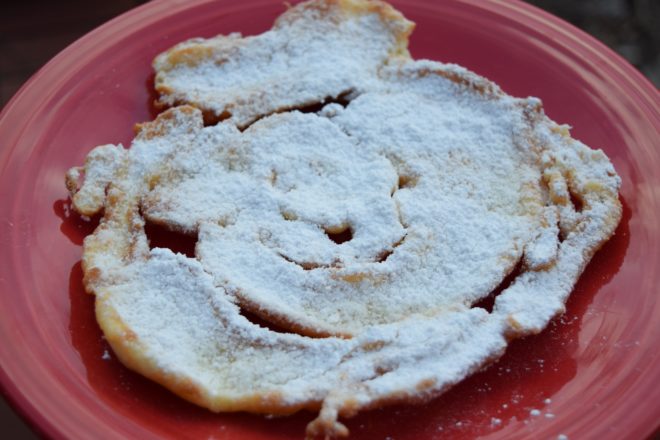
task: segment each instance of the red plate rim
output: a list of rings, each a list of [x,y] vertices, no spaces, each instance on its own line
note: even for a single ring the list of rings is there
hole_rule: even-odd
[[[44,106],[56,97],[60,85],[66,83],[76,71],[70,67],[83,64],[93,50],[98,53],[100,47],[108,47],[117,43],[117,36],[122,29],[130,29],[160,20],[164,15],[171,16],[188,9],[215,2],[212,0],[198,0],[189,2],[177,0],[155,0],[118,16],[74,42],[50,61],[28,80],[0,112],[0,133],[10,133],[4,140],[4,147],[0,152],[0,177],[11,167],[11,158],[20,138],[25,134],[25,129],[31,125],[37,113],[33,107],[27,107],[27,102],[36,100]],[[649,80],[617,54],[589,35],[556,17],[537,8],[517,0],[455,0],[458,2],[501,14],[505,13],[514,20],[531,24],[551,35],[561,45],[569,45],[577,57],[588,57],[598,62],[611,78],[615,79],[622,91],[632,97],[648,118],[648,126],[660,133],[660,100],[658,91]],[[18,377],[15,372],[6,371],[5,361],[0,358],[0,389],[5,397],[36,430],[51,438],[65,438],[67,433],[55,424],[33,404],[31,397],[22,391],[19,384],[12,380],[12,376]],[[652,435],[656,427],[646,425],[631,427],[630,432],[642,437]],[[652,374],[660,384],[660,363]],[[272,2],[264,0],[264,4]],[[4,200],[5,194],[0,193]]]

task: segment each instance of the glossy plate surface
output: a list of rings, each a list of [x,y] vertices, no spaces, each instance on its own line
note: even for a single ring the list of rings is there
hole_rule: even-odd
[[[440,398],[422,406],[399,406],[367,412],[347,421],[354,438],[430,439],[435,438],[555,438],[562,433],[570,438],[637,439],[652,435],[660,419],[660,302],[657,295],[660,282],[660,109],[658,91],[630,66],[599,43],[564,22],[522,3],[496,0],[394,1],[394,5],[418,25],[411,42],[413,56],[458,63],[499,83],[510,95],[542,97],[547,114],[554,120],[574,126],[573,136],[608,153],[623,180],[624,217],[614,238],[594,257],[569,300],[566,314],[539,335],[513,343],[503,358],[489,369],[466,380]],[[301,438],[312,413],[272,419],[245,414],[212,414],[183,401],[118,364],[102,337],[93,315],[93,298],[82,293],[80,263],[82,238],[93,230],[94,222],[85,222],[70,211],[63,183],[64,170],[80,163],[95,144],[130,142],[133,123],[154,118],[150,61],[156,54],[183,39],[239,31],[245,34],[262,33],[285,8],[280,0],[160,1],[148,3],[102,26],[65,50],[34,76],[5,108],[0,118],[0,377],[4,393],[39,430],[53,438],[229,438],[270,439]]]

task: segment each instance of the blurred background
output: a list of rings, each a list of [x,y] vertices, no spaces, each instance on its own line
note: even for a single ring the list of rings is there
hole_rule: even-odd
[[[142,0],[107,0],[103,1],[77,0],[25,0],[4,2],[0,9],[0,90],[0,109],[4,106],[25,81],[53,56],[81,36],[110,19],[146,1]],[[528,2],[564,19],[592,35],[617,52],[635,66],[658,87],[660,87],[660,0],[528,0]],[[12,412],[4,401],[0,398],[0,425],[2,429],[2,439],[33,439],[37,438]]]
[[[0,109],[7,102],[24,82],[45,63],[66,46],[97,26],[129,9],[146,2],[142,0],[107,0],[103,1],[77,0],[25,0],[4,2],[0,12]],[[635,66],[658,87],[660,87],[660,0],[527,0],[531,3],[566,20],[589,33],[613,49]]]
[[[605,44],[625,58],[653,82],[656,88],[660,87],[660,0],[527,0],[527,2],[558,16],[587,32]]]

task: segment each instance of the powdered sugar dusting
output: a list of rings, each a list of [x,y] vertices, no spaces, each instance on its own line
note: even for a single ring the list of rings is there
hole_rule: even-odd
[[[169,105],[185,102],[193,103],[221,118],[231,117],[237,125],[244,126],[262,116],[284,109],[312,104],[350,92],[361,92],[372,82],[378,67],[394,54],[407,55],[402,49],[413,26],[393,10],[380,5],[381,11],[370,11],[368,2],[342,2],[353,9],[346,10],[341,7],[317,7],[319,3],[293,8],[279,18],[273,29],[260,35],[242,38],[237,34],[209,39],[196,39],[182,43],[156,58],[153,67],[157,70],[156,89],[162,93],[160,102]]]
[[[104,217],[94,234],[86,239],[83,261],[86,288],[97,296],[97,317],[106,337],[121,361],[192,401],[216,411],[287,413],[304,407],[321,406],[319,418],[308,427],[309,434],[341,435],[347,431],[336,418],[386,401],[433,397],[501,355],[508,339],[540,331],[558,313],[590,257],[613,232],[621,213],[617,197],[620,181],[606,156],[581,144],[543,114],[537,98],[518,99],[505,95],[496,85],[458,66],[405,58],[405,44],[409,23],[390,9],[376,3],[348,0],[339,3],[318,1],[292,8],[270,32],[254,37],[226,36],[183,43],[155,60],[163,102],[170,105],[183,102],[196,105],[175,107],[142,126],[130,149],[106,144],[91,151],[83,168],[73,168],[66,177],[75,210],[89,216],[104,208]],[[198,237],[194,259],[159,248],[149,249],[144,229],[145,219]],[[496,298],[492,313],[472,305],[490,294],[516,266],[522,269],[514,281]],[[314,114],[286,110],[349,91],[347,106],[330,103]],[[274,332],[246,320],[241,307],[286,327],[291,333]],[[225,121],[204,128],[203,119],[210,111]]]

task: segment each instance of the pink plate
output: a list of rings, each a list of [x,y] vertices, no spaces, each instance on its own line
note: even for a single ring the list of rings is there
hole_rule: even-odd
[[[441,397],[423,406],[399,406],[367,412],[347,421],[354,438],[430,439],[439,437],[504,439],[526,437],[550,439],[563,433],[572,439],[640,439],[654,434],[660,420],[660,304],[658,293],[660,282],[660,109],[658,91],[628,64],[598,42],[560,20],[520,2],[495,0],[393,1],[406,16],[418,23],[412,41],[413,56],[459,63],[499,83],[509,94],[539,96],[551,118],[574,126],[573,136],[608,153],[623,180],[624,218],[615,236],[594,258],[572,294],[566,314],[540,335],[514,342],[500,362],[465,381]],[[153,119],[151,60],[157,53],[186,38],[238,31],[249,34],[265,31],[284,7],[280,0],[156,0],[115,19],[71,45],[36,74],[9,103],[0,116],[0,292],[3,301],[0,311],[0,378],[5,395],[36,428],[52,438],[140,438],[232,438],[265,439],[301,438],[312,413],[272,419],[246,414],[213,414],[187,403],[119,365],[103,338],[93,316],[93,298],[84,294],[81,285],[81,240],[94,226],[71,213],[63,183],[64,170],[80,163],[93,145],[131,141],[133,123]]]

